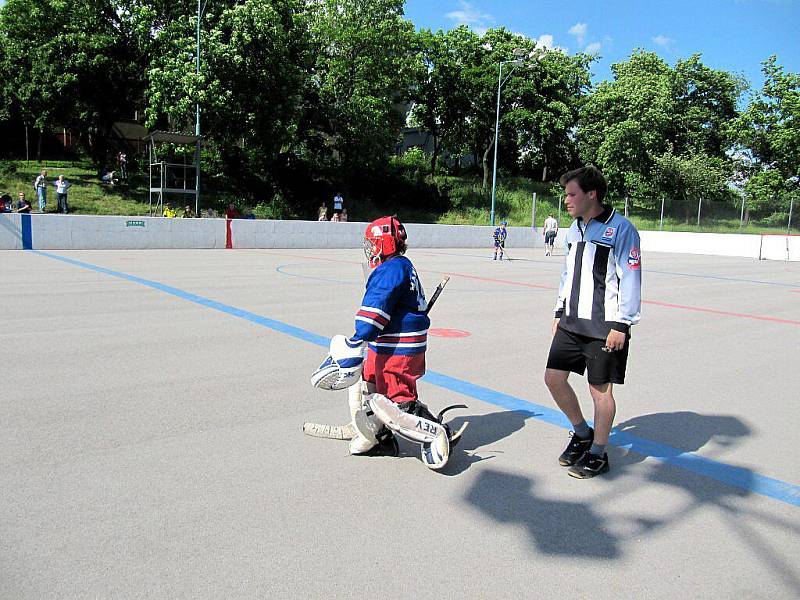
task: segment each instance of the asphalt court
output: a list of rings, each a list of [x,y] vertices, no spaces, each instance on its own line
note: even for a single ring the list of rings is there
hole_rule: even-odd
[[[0,597],[164,597],[455,598],[622,597],[655,598],[727,596],[793,598],[800,594],[800,491],[795,447],[800,421],[794,408],[800,385],[800,264],[658,253],[644,255],[643,318],[634,330],[626,385],[615,388],[618,408],[609,476],[584,482],[569,478],[555,460],[568,440],[568,429],[541,382],[562,258],[542,256],[541,250],[509,248],[515,261],[491,261],[490,250],[416,250],[409,251],[429,295],[444,273],[452,279],[434,309],[422,398],[433,410],[462,401],[470,408],[450,414],[471,424],[444,474],[424,469],[412,444],[403,444],[401,458],[364,459],[347,456],[346,443],[302,436],[303,421],[339,424],[347,419],[346,395],[312,390],[307,378],[324,356],[325,339],[349,331],[364,286],[359,250],[245,250],[1,252],[0,337],[6,350],[0,439]],[[571,377],[584,408],[590,408],[584,379]]]

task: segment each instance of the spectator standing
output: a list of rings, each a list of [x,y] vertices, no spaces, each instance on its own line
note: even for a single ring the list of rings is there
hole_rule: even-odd
[[[15,213],[30,213],[32,208],[30,202],[26,198],[24,192],[19,192],[19,197],[17,203]]]
[[[0,213],[11,212],[11,205],[12,201],[11,197],[8,193],[4,193],[0,198]]]
[[[344,206],[343,207],[344,202],[343,198],[340,192],[337,192],[333,200],[333,214],[341,214],[342,210],[343,210]]]
[[[66,180],[63,175],[59,175],[58,179],[53,182],[56,189],[58,207],[58,211],[68,215],[69,210],[68,205],[68,191],[72,184]]]
[[[118,154],[118,164],[120,175],[122,179],[127,179],[127,157],[125,151],[120,151]]]
[[[327,221],[327,208],[324,202],[320,205],[320,206],[318,210],[318,221]]]
[[[46,196],[47,184],[46,179],[47,175],[47,171],[43,169],[34,181],[34,188],[36,192],[38,201],[39,209],[40,212],[44,212],[46,205]]]

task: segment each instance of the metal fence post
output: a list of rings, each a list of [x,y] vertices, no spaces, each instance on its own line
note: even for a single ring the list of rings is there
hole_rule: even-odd
[[[742,198],[742,202],[740,218],[740,230],[743,226],[743,222],[745,206],[745,197],[743,194]]]
[[[660,222],[659,230],[663,230],[664,213],[665,199],[662,195],[661,209]]]
[[[794,199],[792,199],[790,203],[790,207],[788,220],[787,227],[787,234],[788,236],[791,232],[791,225],[793,209]]]
[[[532,210],[532,227],[535,232],[536,228],[536,209],[537,193],[533,191]]]
[[[698,204],[697,222],[697,226],[699,229],[700,224],[700,220],[702,201],[702,196],[700,196]]]
[[[629,215],[629,198],[626,194],[625,200],[624,215],[627,219]]]

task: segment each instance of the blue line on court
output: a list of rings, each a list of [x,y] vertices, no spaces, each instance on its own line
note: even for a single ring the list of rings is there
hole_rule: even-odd
[[[758,474],[746,469],[713,460],[663,444],[614,430],[610,438],[610,444],[620,447],[628,447],[631,451],[743,490],[768,497],[795,506],[800,506],[800,486]],[[330,339],[297,327],[160,283],[43,251],[31,250],[35,254],[148,287],[171,295],[251,322],[327,349]],[[522,411],[530,414],[532,418],[566,429],[572,427],[560,411],[433,371],[428,371],[424,378],[426,382],[469,397],[510,410]]]
[[[22,244],[24,250],[31,250],[33,246],[32,245],[32,237],[31,214],[21,214],[21,222]]]

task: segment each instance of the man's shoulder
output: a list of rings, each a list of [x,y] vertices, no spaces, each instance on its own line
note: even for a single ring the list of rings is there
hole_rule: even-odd
[[[633,231],[638,233],[636,226],[626,217],[617,211],[616,210],[607,224],[616,228],[621,231]]]

